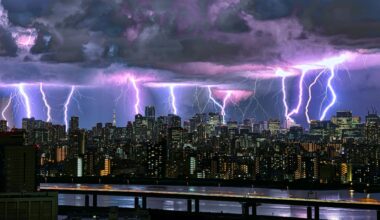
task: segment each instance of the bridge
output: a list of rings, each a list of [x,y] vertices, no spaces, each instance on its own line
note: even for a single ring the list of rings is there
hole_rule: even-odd
[[[242,207],[242,214],[245,216],[255,218],[257,215],[257,206],[261,204],[272,204],[291,205],[307,207],[307,219],[313,219],[312,213],[314,212],[314,219],[321,219],[320,218],[319,211],[320,207],[345,208],[352,209],[375,210],[377,214],[377,219],[380,220],[380,202],[370,200],[370,201],[333,200],[327,200],[300,198],[280,198],[258,195],[254,193],[241,194],[221,192],[191,192],[173,191],[153,190],[127,189],[115,189],[110,186],[106,188],[100,188],[85,186],[74,187],[52,186],[41,186],[39,191],[57,192],[60,194],[80,194],[85,195],[85,206],[90,207],[89,197],[92,196],[92,207],[98,207],[98,195],[104,195],[121,196],[134,197],[134,206],[135,208],[139,207],[146,210],[147,206],[147,199],[152,198],[165,198],[182,199],[187,200],[187,212],[192,212],[199,213],[200,209],[199,201],[202,200],[218,201],[237,202],[241,203]],[[192,205],[194,202],[194,210]],[[141,200],[141,207],[139,205]]]

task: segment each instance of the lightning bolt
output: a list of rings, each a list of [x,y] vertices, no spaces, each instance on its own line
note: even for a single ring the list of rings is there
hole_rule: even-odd
[[[31,118],[32,113],[31,112],[30,100],[24,89],[24,84],[20,83],[22,84],[18,84],[18,88],[20,93],[22,96],[24,100],[24,104],[26,109],[27,117],[27,118]]]
[[[171,104],[172,110],[175,115],[177,115],[176,100],[174,90],[174,86],[172,85],[168,88],[170,88]]]
[[[305,108],[305,115],[308,123],[310,124],[311,120],[310,121],[309,110],[309,106],[311,102],[312,98],[312,90],[313,86],[317,83],[320,77],[322,76],[325,71],[324,70],[320,72],[315,78],[313,82],[309,85],[308,90],[308,98]]]
[[[13,94],[10,95],[12,96],[10,96],[8,101],[7,104],[2,111],[1,115],[2,113],[2,118],[7,121],[7,119],[5,115],[6,112],[10,106],[13,99]]]
[[[307,69],[303,69],[302,72],[299,82],[298,98],[298,102],[296,108],[291,111],[287,116],[287,118],[290,118],[293,122],[293,119],[291,119],[291,116],[295,114],[298,114],[301,106],[302,106],[303,94],[303,87],[305,75],[306,74],[308,70]]]
[[[215,107],[215,105],[218,106],[222,111],[223,107],[223,106],[215,100],[213,96],[212,95],[212,91],[210,86],[208,86],[209,98],[214,104]]]
[[[136,79],[132,77],[129,77],[130,80],[132,84],[135,91],[135,100],[136,98],[134,107],[135,109],[135,114],[139,114],[140,110],[140,106],[139,108],[140,102],[140,92],[136,82]]]
[[[289,108],[287,104],[286,87],[286,80],[288,73],[284,71],[281,69],[277,69],[276,74],[277,75],[281,76],[282,79],[281,84],[282,89],[283,99],[282,98],[283,104],[285,109],[283,110],[285,111],[284,114],[287,121],[289,121],[293,122],[293,119],[290,118],[288,112],[289,112]]]
[[[75,90],[75,86],[71,86],[71,89],[69,95],[67,97],[66,101],[64,105],[64,120],[66,128],[66,133],[68,130],[68,108],[70,103]]]
[[[52,118],[51,117],[51,107],[48,103],[46,95],[43,89],[43,85],[44,84],[40,83],[40,87],[39,87],[42,97],[42,99],[47,110],[47,122],[50,122]]]
[[[226,114],[225,109],[226,108],[228,99],[231,97],[232,93],[232,91],[227,91],[226,95],[223,100],[223,104],[222,106],[221,113],[223,120],[223,124],[226,124],[225,119]]]
[[[336,94],[332,85],[332,80],[334,79],[335,75],[335,67],[333,64],[330,68],[330,76],[327,83],[327,87],[329,90],[332,96],[332,99],[328,106],[327,105],[323,112],[321,117],[320,118],[321,121],[325,119],[326,115],[329,110],[335,103],[337,98]]]
[[[301,69],[302,72],[299,83],[298,98],[298,103],[295,109],[294,109],[289,113],[289,109],[286,100],[286,88],[285,81],[288,73],[281,69],[277,69],[276,74],[277,75],[282,77],[282,83],[283,103],[285,110],[285,119],[294,122],[294,120],[290,117],[295,114],[298,114],[300,109],[302,105],[303,97],[303,89],[304,79],[306,74],[309,70],[324,69],[322,72],[320,72],[313,82],[308,88],[309,95],[307,103],[305,107],[305,113],[307,121],[310,122],[310,118],[308,113],[308,109],[312,98],[311,91],[312,88],[316,83],[320,77],[325,71],[326,68],[330,69],[330,76],[327,82],[327,86],[326,90],[330,91],[332,98],[331,102],[325,108],[319,120],[324,120],[327,113],[330,109],[336,102],[337,97],[332,85],[332,81],[335,76],[335,68],[338,64],[342,63],[347,60],[351,56],[348,54],[343,54],[336,57],[332,57],[310,65],[302,65],[294,66],[294,68]]]

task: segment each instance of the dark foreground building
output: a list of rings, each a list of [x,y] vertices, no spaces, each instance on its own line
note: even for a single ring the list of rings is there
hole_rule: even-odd
[[[36,191],[36,151],[35,147],[31,146],[25,146],[23,142],[24,142],[23,132],[11,132],[7,133],[0,133],[0,192],[31,192]]]
[[[57,193],[37,192],[36,171],[36,155],[37,147],[28,145],[24,145],[24,132],[20,131],[11,131],[13,132],[0,133],[0,220],[5,219],[56,219],[58,207],[57,200]]]

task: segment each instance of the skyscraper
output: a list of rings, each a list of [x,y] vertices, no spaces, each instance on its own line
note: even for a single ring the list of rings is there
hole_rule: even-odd
[[[72,116],[70,120],[69,130],[70,132],[74,131],[79,130],[79,117],[73,116]]]
[[[116,123],[117,125],[116,120],[116,113],[114,109],[113,114],[113,120],[112,124],[115,128],[116,127]]]
[[[32,192],[36,190],[36,149],[32,146],[24,146],[24,132],[13,132],[11,133],[5,133],[1,134],[0,141],[0,191],[7,192]]]
[[[147,119],[151,118],[155,118],[155,107],[153,106],[146,106],[145,109],[145,117],[149,118]]]
[[[0,120],[0,132],[6,132],[8,128],[7,127],[7,121],[5,120]]]

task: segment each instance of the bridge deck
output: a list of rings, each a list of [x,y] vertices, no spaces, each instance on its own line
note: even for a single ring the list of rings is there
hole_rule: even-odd
[[[258,195],[251,193],[243,194],[220,192],[188,192],[172,191],[150,190],[126,189],[101,188],[83,187],[74,187],[42,186],[39,191],[55,191],[59,193],[66,194],[103,195],[125,196],[140,197],[172,198],[183,199],[209,200],[220,201],[229,201],[254,204],[253,203],[277,204],[296,205],[302,206],[325,207],[345,208],[356,209],[376,210],[380,210],[380,202],[370,201],[366,202],[362,201],[342,200],[325,200],[301,198],[282,198]]]

